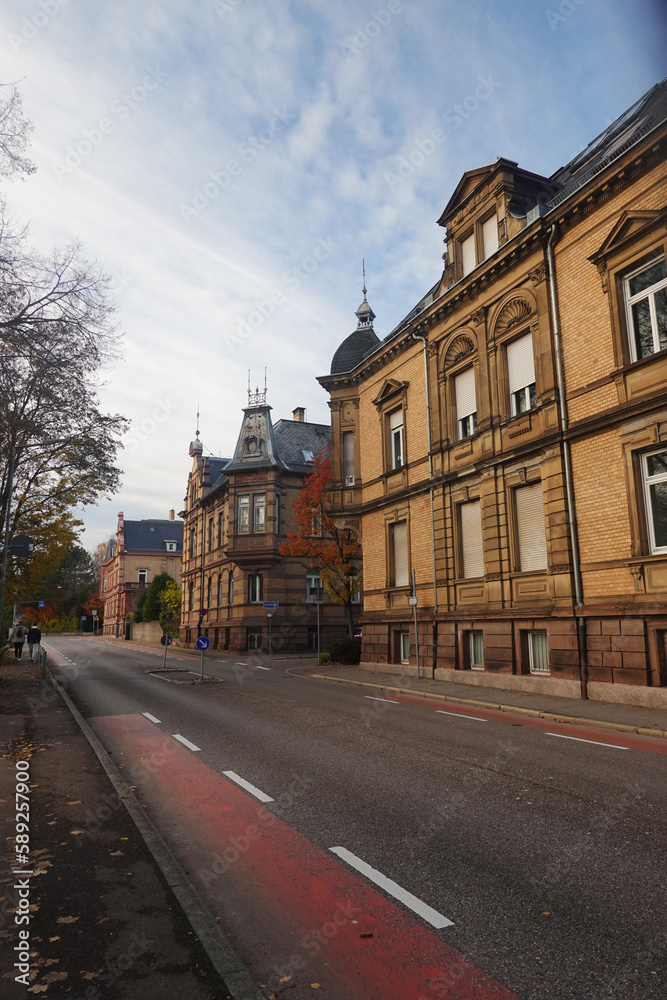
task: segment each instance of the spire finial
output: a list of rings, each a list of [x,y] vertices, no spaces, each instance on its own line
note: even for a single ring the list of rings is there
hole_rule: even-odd
[[[358,320],[358,329],[367,328],[372,328],[372,324],[375,316],[366,298],[367,292],[365,270],[365,259],[362,257],[363,293],[363,299],[362,303],[356,311],[356,315]]]
[[[196,437],[198,440],[200,432],[199,428],[200,416],[200,406],[199,401],[197,405],[196,422]]]
[[[367,287],[366,289],[365,266],[365,260],[366,259],[362,258],[362,263],[363,283],[362,292],[363,290],[364,301],[366,301]]]
[[[267,370],[265,366],[265,379],[264,390],[260,391],[258,385],[253,393],[251,387],[250,368],[248,371],[248,406],[257,406],[266,404],[267,388]]]

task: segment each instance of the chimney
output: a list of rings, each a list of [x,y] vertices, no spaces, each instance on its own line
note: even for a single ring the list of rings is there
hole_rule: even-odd
[[[297,422],[305,422],[306,411],[304,407],[298,407],[293,410],[293,420]]]
[[[175,518],[175,511],[174,509],[170,509],[169,514],[169,520],[174,522]]]

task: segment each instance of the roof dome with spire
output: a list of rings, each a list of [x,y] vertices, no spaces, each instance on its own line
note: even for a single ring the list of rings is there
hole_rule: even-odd
[[[373,321],[376,317],[366,298],[365,271],[364,267],[363,300],[355,314],[358,320],[357,329],[343,341],[333,356],[330,374],[336,374],[345,373],[351,371],[368,355],[380,345],[380,341],[373,329]]]

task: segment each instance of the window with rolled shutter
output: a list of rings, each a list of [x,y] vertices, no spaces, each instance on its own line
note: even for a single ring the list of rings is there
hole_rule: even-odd
[[[355,479],[355,459],[354,436],[353,431],[343,432],[344,477],[346,485],[354,485]]]
[[[476,266],[475,239],[474,233],[461,242],[462,262],[463,277],[472,272]]]
[[[481,517],[481,501],[460,504],[461,549],[463,577],[467,579],[484,575],[484,566]]]
[[[393,586],[407,586],[409,582],[408,549],[407,526],[407,522],[402,522],[391,525],[393,568]]]
[[[489,258],[497,250],[499,245],[498,240],[498,229],[497,218],[495,214],[492,217],[483,223],[482,230],[484,254],[484,259]]]
[[[516,489],[515,494],[516,511],[519,547],[520,571],[542,570],[547,568],[547,551],[542,486],[541,482],[532,485]]]
[[[471,367],[454,377],[457,419],[457,431],[459,440],[471,436],[475,432],[477,424],[476,415],[476,394],[474,369]]]
[[[404,442],[403,409],[398,409],[388,415],[390,445],[391,461],[391,468],[395,469],[403,467],[404,462]]]
[[[529,333],[508,344],[506,351],[507,357],[509,389],[512,407],[512,415],[516,415],[521,413],[535,405],[535,370],[532,337]]]

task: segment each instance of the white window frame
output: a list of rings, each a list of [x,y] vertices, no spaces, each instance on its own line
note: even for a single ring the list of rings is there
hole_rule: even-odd
[[[516,520],[518,559],[518,572],[545,572],[548,568],[548,547],[546,537],[546,526],[544,510],[544,497],[542,481],[528,483],[514,489],[514,505]],[[537,505],[537,511],[531,510],[529,506],[524,508],[528,516],[523,522],[523,532],[520,512],[521,506],[520,497],[527,498],[536,498],[531,501]],[[539,536],[534,535],[532,548],[528,544],[530,537],[531,515],[539,516],[541,528]],[[530,565],[531,562],[540,563],[537,565]],[[539,495],[539,504],[537,500]]]
[[[307,603],[322,603],[324,594],[318,601],[319,594],[317,590],[322,589],[320,572],[310,570],[306,573],[306,595]]]
[[[470,668],[474,670],[484,670],[485,666],[484,657],[484,634],[482,630],[471,630],[469,633],[469,656]],[[480,655],[480,639],[481,641],[481,658]]]
[[[505,348],[508,373],[508,380],[510,396],[511,412],[512,417],[520,415],[536,407],[536,388],[534,360],[532,334],[528,332],[508,343]],[[512,368],[510,364],[510,351],[517,349],[520,344],[524,344],[526,352],[530,350],[530,363],[519,366],[523,374],[521,381],[528,378],[524,386],[512,387]],[[529,367],[532,371],[528,372]]]
[[[655,301],[655,293],[667,287],[667,276],[648,288],[632,296],[630,292],[630,281],[662,260],[666,265],[667,271],[667,260],[662,249],[623,278],[623,293],[625,304],[627,325],[631,358],[633,362],[640,360],[637,349],[637,341],[632,314],[632,306],[637,304],[644,299],[648,299],[654,350],[647,357],[666,349],[660,346]]]
[[[474,367],[470,366],[454,376],[454,392],[456,408],[457,422],[457,432],[458,440],[463,440],[472,436],[476,433],[477,425],[477,421],[476,380]],[[475,399],[475,410],[468,413],[462,413],[463,407],[459,402],[460,396],[458,388],[461,383],[461,377],[466,377],[469,381],[472,376],[472,383]]]
[[[649,474],[648,459],[654,455],[667,455],[667,449],[663,448],[645,454],[641,457],[647,532],[648,532],[649,547],[651,554],[658,554],[667,552],[667,545],[661,546],[657,545],[651,498],[651,487],[663,483],[667,483],[667,473]]]
[[[250,495],[240,495],[238,499],[238,534],[248,534],[250,531]]]
[[[147,584],[148,582],[148,569],[142,568],[137,570],[137,577],[138,583],[142,583]]]
[[[356,589],[352,591],[351,598],[351,604],[361,604],[361,587],[357,584]],[[358,581],[359,574],[357,569],[351,569],[349,575],[351,578]]]
[[[490,258],[499,248],[498,225],[497,215],[494,211],[493,215],[484,220],[481,226],[482,230],[482,239],[484,260]]]
[[[534,630],[528,632],[528,644],[529,664],[530,674],[546,675],[550,674],[549,661],[548,636],[547,630]],[[547,661],[546,666],[541,666],[536,664],[536,652],[534,648],[536,637],[546,637],[546,651]]]
[[[248,603],[257,604],[261,604],[263,601],[263,574],[257,573],[255,574],[248,574]]]
[[[475,232],[474,231],[461,241],[460,245],[461,247],[462,277],[466,277],[469,274],[476,268],[477,264],[475,241]]]
[[[253,497],[253,533],[266,533],[266,494],[258,494]]]
[[[410,651],[410,631],[401,631],[399,640],[400,646],[400,659],[403,664],[409,663]]]
[[[177,551],[177,542],[173,541],[166,541],[165,544],[167,552],[173,552]]]
[[[389,525],[391,550],[390,554],[391,560],[391,575],[392,581],[391,586],[396,587],[405,587],[409,586],[410,576],[410,541],[407,520],[396,522]],[[405,579],[400,581],[399,580],[397,569],[397,530],[405,534]]]
[[[355,486],[355,438],[354,431],[344,431],[342,435],[342,444],[344,471],[344,480],[346,486]]]
[[[387,416],[389,436],[390,460],[390,466],[393,471],[402,468],[405,464],[404,433],[404,421],[403,408],[399,407],[388,414]],[[397,421],[400,417],[400,423]]]

